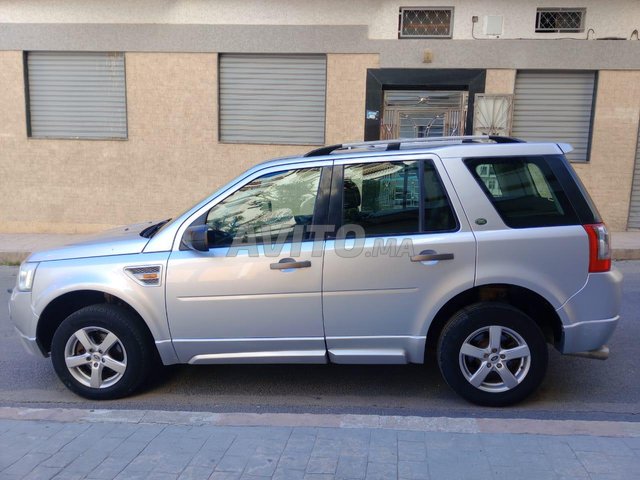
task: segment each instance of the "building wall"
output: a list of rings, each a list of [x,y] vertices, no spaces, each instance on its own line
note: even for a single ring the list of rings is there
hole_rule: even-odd
[[[186,208],[256,163],[274,157],[301,153],[316,147],[292,146],[220,144],[217,139],[217,54],[127,53],[125,57],[129,138],[121,141],[55,140],[26,138],[26,126],[22,52],[0,52],[0,132],[0,199],[0,232],[91,232],[117,225],[172,216]],[[326,143],[334,143],[349,140],[362,140],[366,69],[378,67],[378,55],[329,55],[327,66],[327,98]]]
[[[273,157],[300,153],[315,147],[223,144],[218,142],[217,79],[217,52],[250,53],[327,53],[326,144],[363,139],[367,68],[486,69],[486,93],[513,93],[517,69],[570,69],[599,71],[590,163],[574,165],[613,230],[626,228],[640,108],[640,41],[584,40],[588,28],[594,30],[590,38],[616,37],[627,38],[640,26],[640,0],[582,0],[561,5],[587,8],[585,32],[573,34],[535,34],[534,29],[536,7],[559,5],[555,0],[510,0],[401,2],[394,0],[328,0],[321,2],[290,0],[136,0],[5,0],[0,3],[0,107],[0,231],[42,231],[61,232],[94,231],[115,225],[170,216],[212,191],[255,163]],[[27,138],[22,51],[125,51],[129,139],[122,141],[48,140]],[[398,13],[401,6],[454,6],[453,39],[398,40]],[[481,39],[484,15],[504,15],[504,33],[499,39],[473,40],[471,16],[480,16],[474,35]],[[432,62],[424,63],[425,50],[431,54]]]
[[[626,230],[630,200],[640,115],[640,71],[601,71],[599,75],[592,138],[591,156],[589,164],[576,164],[575,168],[591,194],[602,215],[614,231]]]
[[[106,2],[99,0],[5,0],[0,3],[0,22],[13,23],[69,23],[172,24],[249,25],[366,25],[371,39],[397,39],[398,29],[398,11],[401,6],[453,6],[454,10],[453,39],[472,39],[472,16],[480,16],[480,22],[476,25],[475,36],[482,37],[482,15],[504,15],[504,30],[502,38],[561,38],[572,37],[585,38],[587,29],[594,28],[594,37],[618,37],[629,38],[633,30],[639,28],[640,4],[637,0],[583,0],[559,4],[556,0],[488,0],[473,3],[466,0],[428,1],[366,0],[325,0],[318,2],[291,0],[245,0],[241,2],[233,0],[117,0]],[[545,6],[587,7],[585,32],[577,34],[534,33],[536,8]]]

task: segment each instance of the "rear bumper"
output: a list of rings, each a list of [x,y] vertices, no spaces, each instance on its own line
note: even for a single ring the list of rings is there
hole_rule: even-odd
[[[606,319],[578,322],[574,324],[564,326],[560,350],[564,354],[570,354],[590,351],[598,349],[607,343],[614,331],[619,321],[619,315]]]

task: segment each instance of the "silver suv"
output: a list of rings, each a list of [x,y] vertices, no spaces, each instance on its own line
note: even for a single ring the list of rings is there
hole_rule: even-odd
[[[461,396],[480,405],[502,406],[521,401],[540,385],[547,367],[547,343],[564,353],[606,359],[608,341],[619,320],[622,275],[611,266],[608,231],[564,155],[571,147],[563,144],[527,143],[504,137],[452,137],[435,139],[390,140],[323,147],[301,156],[279,159],[256,166],[175,219],[118,229],[77,244],[32,254],[20,267],[18,281],[10,299],[10,315],[29,351],[51,357],[56,373],[69,389],[90,399],[111,399],[131,394],[144,380],[158,357],[163,364],[274,363],[394,364],[421,363],[436,358],[446,382]]]

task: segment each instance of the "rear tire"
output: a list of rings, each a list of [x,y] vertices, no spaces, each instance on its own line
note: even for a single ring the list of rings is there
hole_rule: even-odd
[[[99,304],[86,307],[72,314],[63,321],[54,334],[51,347],[51,355],[54,368],[61,381],[73,392],[88,399],[103,400],[120,398],[132,394],[148,376],[154,359],[153,348],[146,332],[139,324],[139,319],[123,307],[106,304]]]
[[[543,335],[537,324],[523,312],[510,305],[496,302],[483,302],[465,308],[457,312],[445,326],[439,340],[437,357],[441,372],[448,385],[461,396],[469,401],[483,406],[500,407],[514,404],[523,400],[538,388],[545,376],[548,360],[548,349]]]

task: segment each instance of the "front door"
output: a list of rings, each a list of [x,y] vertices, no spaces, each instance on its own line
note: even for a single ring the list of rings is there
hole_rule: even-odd
[[[210,250],[206,253],[182,248],[172,252],[168,264],[166,281],[167,313],[175,349],[181,361],[192,363],[268,363],[287,362],[324,363],[326,359],[321,304],[322,248],[315,249],[309,231],[327,195],[321,194],[323,184],[328,184],[330,169],[318,167],[271,171],[250,181],[210,209],[193,224],[208,225]]]
[[[464,91],[393,90],[385,90],[384,95],[384,108],[380,135],[381,139],[438,137],[457,135],[464,135],[468,98],[468,92]]]
[[[423,363],[426,333],[431,319],[443,304],[455,294],[472,287],[474,281],[476,249],[474,236],[451,186],[438,158],[421,156],[409,160],[406,155],[397,160],[359,162],[352,160],[335,162],[330,217],[341,226],[334,239],[326,241],[323,283],[323,307],[327,347],[331,361],[338,363]]]

